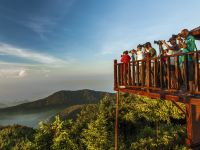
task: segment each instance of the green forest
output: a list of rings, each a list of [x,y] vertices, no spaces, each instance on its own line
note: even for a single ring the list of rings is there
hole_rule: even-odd
[[[115,99],[110,96],[106,96],[97,104],[85,105],[77,115],[75,119],[64,119],[57,116],[55,118],[52,122],[40,122],[38,129],[17,125],[0,127],[0,149],[3,150],[114,150],[114,138],[115,116]],[[187,149],[185,145],[186,132],[185,119],[185,114],[180,111],[174,104],[168,101],[152,99],[121,93],[119,103],[119,134],[120,132],[119,142],[120,150],[173,150]],[[184,109],[184,105],[178,104]]]

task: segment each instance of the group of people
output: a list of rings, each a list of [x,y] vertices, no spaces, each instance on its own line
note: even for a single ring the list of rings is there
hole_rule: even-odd
[[[137,61],[146,59],[148,55],[149,59],[159,56],[163,56],[162,61],[163,61],[164,66],[163,70],[164,81],[166,85],[167,83],[167,73],[166,68],[169,67],[170,69],[171,81],[170,81],[172,88],[176,88],[177,83],[179,82],[175,74],[175,62],[178,61],[179,63],[179,70],[178,70],[181,76],[182,77],[178,79],[181,80],[182,86],[184,86],[185,76],[185,69],[183,64],[185,60],[185,56],[184,55],[180,55],[178,60],[176,60],[176,57],[170,57],[170,66],[167,66],[167,57],[163,57],[168,56],[176,54],[186,53],[195,51],[197,48],[195,43],[195,39],[190,33],[188,29],[184,29],[177,35],[172,35],[172,36],[167,43],[165,40],[155,41],[153,42],[159,45],[159,53],[157,56],[157,51],[153,48],[150,42],[148,42],[142,45],[140,44],[138,45],[136,50],[132,49],[131,51],[124,51],[122,56],[121,54],[121,62],[126,64],[130,62],[131,61]],[[191,94],[193,93],[195,89],[194,82],[194,65],[193,56],[188,54],[187,56],[188,62],[187,69],[189,69],[188,74],[189,85],[189,89]],[[142,66],[140,61],[139,66],[140,80],[141,82],[141,66]],[[151,70],[153,76],[153,65],[151,65]],[[131,53],[131,57],[130,58],[129,53]],[[126,72],[127,68],[125,71]]]

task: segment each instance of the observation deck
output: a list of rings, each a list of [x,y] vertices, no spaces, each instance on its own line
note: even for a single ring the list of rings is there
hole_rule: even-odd
[[[162,56],[154,58],[146,57],[146,59],[135,61],[128,63],[117,63],[117,60],[114,60],[114,90],[120,92],[130,93],[142,96],[146,96],[150,98],[157,99],[169,100],[173,102],[182,112],[186,114],[187,130],[187,138],[186,142],[188,146],[193,147],[200,147],[200,51],[195,51],[195,52],[175,54],[175,55]],[[192,68],[189,68],[189,64],[188,57],[190,57],[193,59],[193,63],[194,71],[192,75],[194,80],[193,84],[195,88],[192,95],[189,94],[189,76],[191,73]],[[177,102],[185,103],[186,107],[186,111],[182,109]],[[172,60],[174,61],[175,69],[172,73],[170,69]],[[180,65],[180,57],[184,58],[184,62]]]
[[[136,95],[145,96],[155,99],[160,99],[172,101],[182,112],[186,114],[186,118],[187,134],[186,144],[190,147],[194,149],[200,149],[200,50],[195,51],[187,53],[179,53],[172,55],[164,56],[160,56],[155,58],[151,58],[147,55],[145,59],[131,62],[126,64],[122,63],[118,63],[117,60],[114,60],[114,90],[118,92],[132,93]],[[116,150],[118,146],[118,97],[117,95],[116,104],[116,121],[115,136]],[[191,30],[192,35],[198,40],[200,40],[200,27]],[[190,86],[191,82],[189,80],[192,75],[194,89],[191,96],[190,91],[191,93]],[[182,109],[177,102],[184,103],[186,107],[186,111]],[[192,69],[191,66],[191,62],[188,61],[188,57],[192,58]],[[172,63],[175,67],[172,72],[171,68]],[[184,60],[181,64],[180,59]]]

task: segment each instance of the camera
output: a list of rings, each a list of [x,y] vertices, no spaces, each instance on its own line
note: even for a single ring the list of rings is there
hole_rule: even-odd
[[[156,41],[154,41],[154,44],[161,45],[162,45],[162,41],[160,40]]]
[[[173,33],[172,38],[177,39],[178,37],[179,36],[174,34]]]
[[[173,34],[172,37],[172,38],[177,39],[179,37],[181,37],[181,33],[177,34]]]
[[[143,46],[143,48],[147,45],[145,44],[140,44],[137,46],[142,48]]]

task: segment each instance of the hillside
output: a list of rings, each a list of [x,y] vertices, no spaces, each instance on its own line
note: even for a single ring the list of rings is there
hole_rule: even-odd
[[[115,96],[111,93],[104,92],[89,90],[80,90],[76,91],[60,91],[53,94],[45,98],[31,102],[26,103],[11,107],[5,108],[0,109],[0,114],[9,112],[9,113],[13,112],[17,113],[15,112],[31,112],[35,111],[36,112],[40,112],[45,110],[54,109],[59,109],[68,107],[73,105],[86,104],[91,104],[96,103],[105,96],[107,95],[111,96]]]
[[[28,142],[33,140],[35,131],[34,129],[24,126],[16,125],[12,125],[14,126],[10,126],[0,127],[0,148],[1,150],[20,149],[26,149],[25,144],[23,143],[28,143]]]
[[[78,114],[82,111],[80,110],[87,108],[85,107],[89,107],[92,106],[90,107],[98,105],[96,104],[84,104],[82,105],[74,105],[67,108],[55,114],[57,115],[53,116],[50,118],[50,122],[56,121],[55,120],[55,116],[59,115],[57,116],[59,116],[61,120],[73,119],[74,121],[77,117],[77,113]]]
[[[65,114],[64,118],[67,118],[65,116],[69,117],[75,118],[76,114],[79,112],[81,107],[76,107],[79,105],[91,104],[95,104],[99,102],[102,98],[106,96],[106,95],[110,97],[114,97],[114,94],[110,93],[97,91],[89,90],[80,90],[76,91],[60,91],[53,94],[45,98],[35,101],[26,103],[11,107],[4,108],[0,109],[0,125],[5,125],[18,124],[35,128],[37,128],[40,121],[48,121],[58,113],[61,112],[61,114]]]

